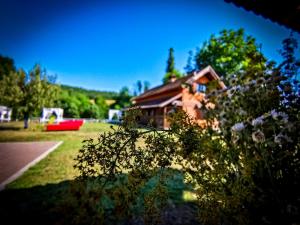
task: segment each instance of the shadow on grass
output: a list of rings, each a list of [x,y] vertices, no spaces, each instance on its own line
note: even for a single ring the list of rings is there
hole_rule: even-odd
[[[58,202],[68,191],[70,184],[74,181],[66,181],[56,184],[49,184],[42,186],[36,186],[31,188],[19,189],[7,189],[0,192],[0,212],[1,224],[54,224],[58,221],[61,216],[54,210]]]
[[[15,126],[7,125],[5,125],[1,124],[0,129],[0,131],[15,131],[24,130],[24,128]]]
[[[113,218],[103,220],[97,214],[104,211],[99,206],[98,202],[102,201],[97,194],[97,187],[100,187],[99,182],[95,187],[95,182],[84,185],[84,189],[82,192],[82,183],[75,180],[71,180],[55,184],[50,184],[23,189],[8,189],[0,192],[0,212],[1,224],[41,224],[45,225],[52,224],[103,224],[118,224],[127,225],[131,224],[136,225],[145,225],[144,221],[142,216],[126,218],[120,221]],[[167,185],[169,192],[169,200],[174,203],[161,210],[161,217],[160,222],[155,224],[172,224],[176,225],[183,224],[198,224],[196,219],[197,213],[197,208],[194,202],[185,202],[183,198],[183,193],[184,189],[189,189],[183,182],[182,176],[177,176],[167,181]],[[151,190],[156,180],[151,178],[142,189],[143,195]],[[121,203],[122,208],[128,208],[126,201]],[[114,217],[116,210],[114,209],[109,217]],[[103,208],[110,204],[109,200]]]

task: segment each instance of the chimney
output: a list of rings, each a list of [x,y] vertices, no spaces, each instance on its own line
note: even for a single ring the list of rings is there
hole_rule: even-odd
[[[176,81],[177,80],[177,76],[176,78],[175,74],[172,74],[169,78],[169,82],[172,83]]]

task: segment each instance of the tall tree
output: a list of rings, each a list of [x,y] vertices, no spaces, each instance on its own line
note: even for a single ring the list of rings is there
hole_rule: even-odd
[[[174,49],[172,48],[169,49],[169,54],[167,62],[166,73],[173,72],[175,69],[175,64],[174,53]]]
[[[295,53],[296,49],[297,51],[298,45],[297,40],[293,37],[293,33],[291,33],[290,36],[282,41],[282,48],[279,52],[283,58],[283,62],[279,65],[279,68],[284,75],[289,79],[298,80],[299,71],[300,65],[300,60],[296,58]]]
[[[150,82],[148,81],[144,81],[143,86],[144,91],[143,89],[144,93],[145,92],[149,90],[150,86]]]
[[[106,102],[104,97],[102,96],[97,96],[95,100],[95,102],[99,109],[99,117],[105,119],[103,118],[107,118],[107,116],[109,108]]]
[[[116,109],[120,109],[124,108],[129,107],[131,103],[130,102],[131,97],[130,92],[128,87],[124,86],[125,87],[122,87],[120,91],[118,96],[116,97],[115,98],[116,102],[111,106]]]
[[[194,69],[193,62],[193,51],[190,51],[188,52],[189,56],[188,54],[187,64],[184,68],[184,69],[187,74],[191,73]]]
[[[14,64],[14,60],[8,57],[2,56],[0,54],[0,79],[1,81],[4,75],[9,75],[11,71],[12,72],[16,72],[16,68]]]
[[[14,109],[22,112],[24,116],[24,128],[28,128],[28,119],[33,115],[41,112],[42,107],[49,107],[53,104],[57,97],[57,93],[58,87],[48,81],[50,76],[37,64],[27,75],[22,69],[17,72],[12,71],[9,75],[5,75],[0,82],[1,103],[13,108]]]
[[[169,49],[169,54],[167,62],[166,73],[163,79],[163,83],[167,83],[169,80],[171,76],[181,77],[181,73],[177,70],[176,71],[175,66],[174,49],[172,48]]]
[[[139,79],[136,83],[135,85],[134,83],[133,95],[136,96],[137,96],[148,90],[150,88],[150,84],[149,81],[143,81],[143,82],[140,80]]]
[[[196,65],[199,70],[209,65],[213,67],[219,75],[223,77],[226,83],[228,83],[227,80],[233,75],[237,75],[241,71],[247,71],[252,70],[251,74],[255,74],[256,70],[261,72],[266,62],[266,59],[260,51],[259,47],[255,40],[255,38],[249,35],[246,35],[243,29],[235,30],[222,30],[218,36],[212,35],[208,41],[204,43],[202,47],[197,51],[195,58]]]

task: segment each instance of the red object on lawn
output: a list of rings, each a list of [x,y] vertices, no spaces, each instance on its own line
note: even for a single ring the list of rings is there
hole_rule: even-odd
[[[75,130],[79,130],[84,121],[82,120],[75,120],[71,121],[63,121],[58,124],[50,124],[46,126],[46,130],[49,131],[64,131]]]
[[[78,124],[80,127],[82,125],[84,121],[82,120],[64,120],[66,121],[62,121],[58,124]]]

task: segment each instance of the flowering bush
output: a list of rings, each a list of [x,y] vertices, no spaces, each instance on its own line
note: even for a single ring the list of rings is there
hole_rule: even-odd
[[[198,158],[188,158],[187,160],[201,161],[201,156],[207,165],[192,166],[195,171],[205,171],[196,176],[196,180],[200,201],[202,218],[209,224],[218,224],[226,221],[235,224],[291,224],[299,220],[300,200],[300,177],[299,138],[298,131],[300,127],[299,121],[300,115],[299,110],[300,102],[299,93],[285,88],[289,84],[284,76],[280,76],[276,70],[272,73],[264,74],[263,78],[254,79],[243,84],[243,80],[239,79],[240,84],[235,80],[231,81],[233,86],[208,96],[210,100],[216,104],[215,109],[208,112],[207,119],[212,123],[216,117],[219,122],[219,130],[206,129],[199,144],[208,150],[201,149],[202,155]]]
[[[143,129],[138,129],[135,120],[138,116],[139,112],[135,110],[129,112],[121,126],[107,134],[103,134],[96,140],[86,140],[77,158],[76,168],[80,170],[81,174],[80,178],[86,179],[95,176],[101,184],[99,188],[101,195],[94,198],[99,200],[109,198],[112,215],[119,215],[133,218],[136,206],[142,204],[142,213],[145,219],[144,223],[154,224],[153,218],[158,218],[165,206],[173,203],[169,201],[168,180],[175,171],[171,169],[175,166],[184,174],[186,183],[193,185],[199,208],[199,217],[202,223],[207,224],[294,224],[300,222],[300,154],[299,150],[300,108],[299,86],[296,80],[279,67],[275,69],[271,66],[266,66],[260,73],[252,74],[248,71],[243,71],[230,81],[231,86],[224,90],[212,91],[207,94],[207,99],[201,103],[207,123],[206,127],[202,128],[191,118],[184,111],[178,110],[170,115],[170,129],[166,131],[159,131],[153,128]],[[149,195],[141,197],[144,187],[155,177],[156,182],[152,182],[152,188]],[[204,107],[213,103],[216,107]],[[123,185],[112,185],[113,181]],[[103,217],[108,218],[103,210]],[[287,59],[286,63],[292,62]]]

